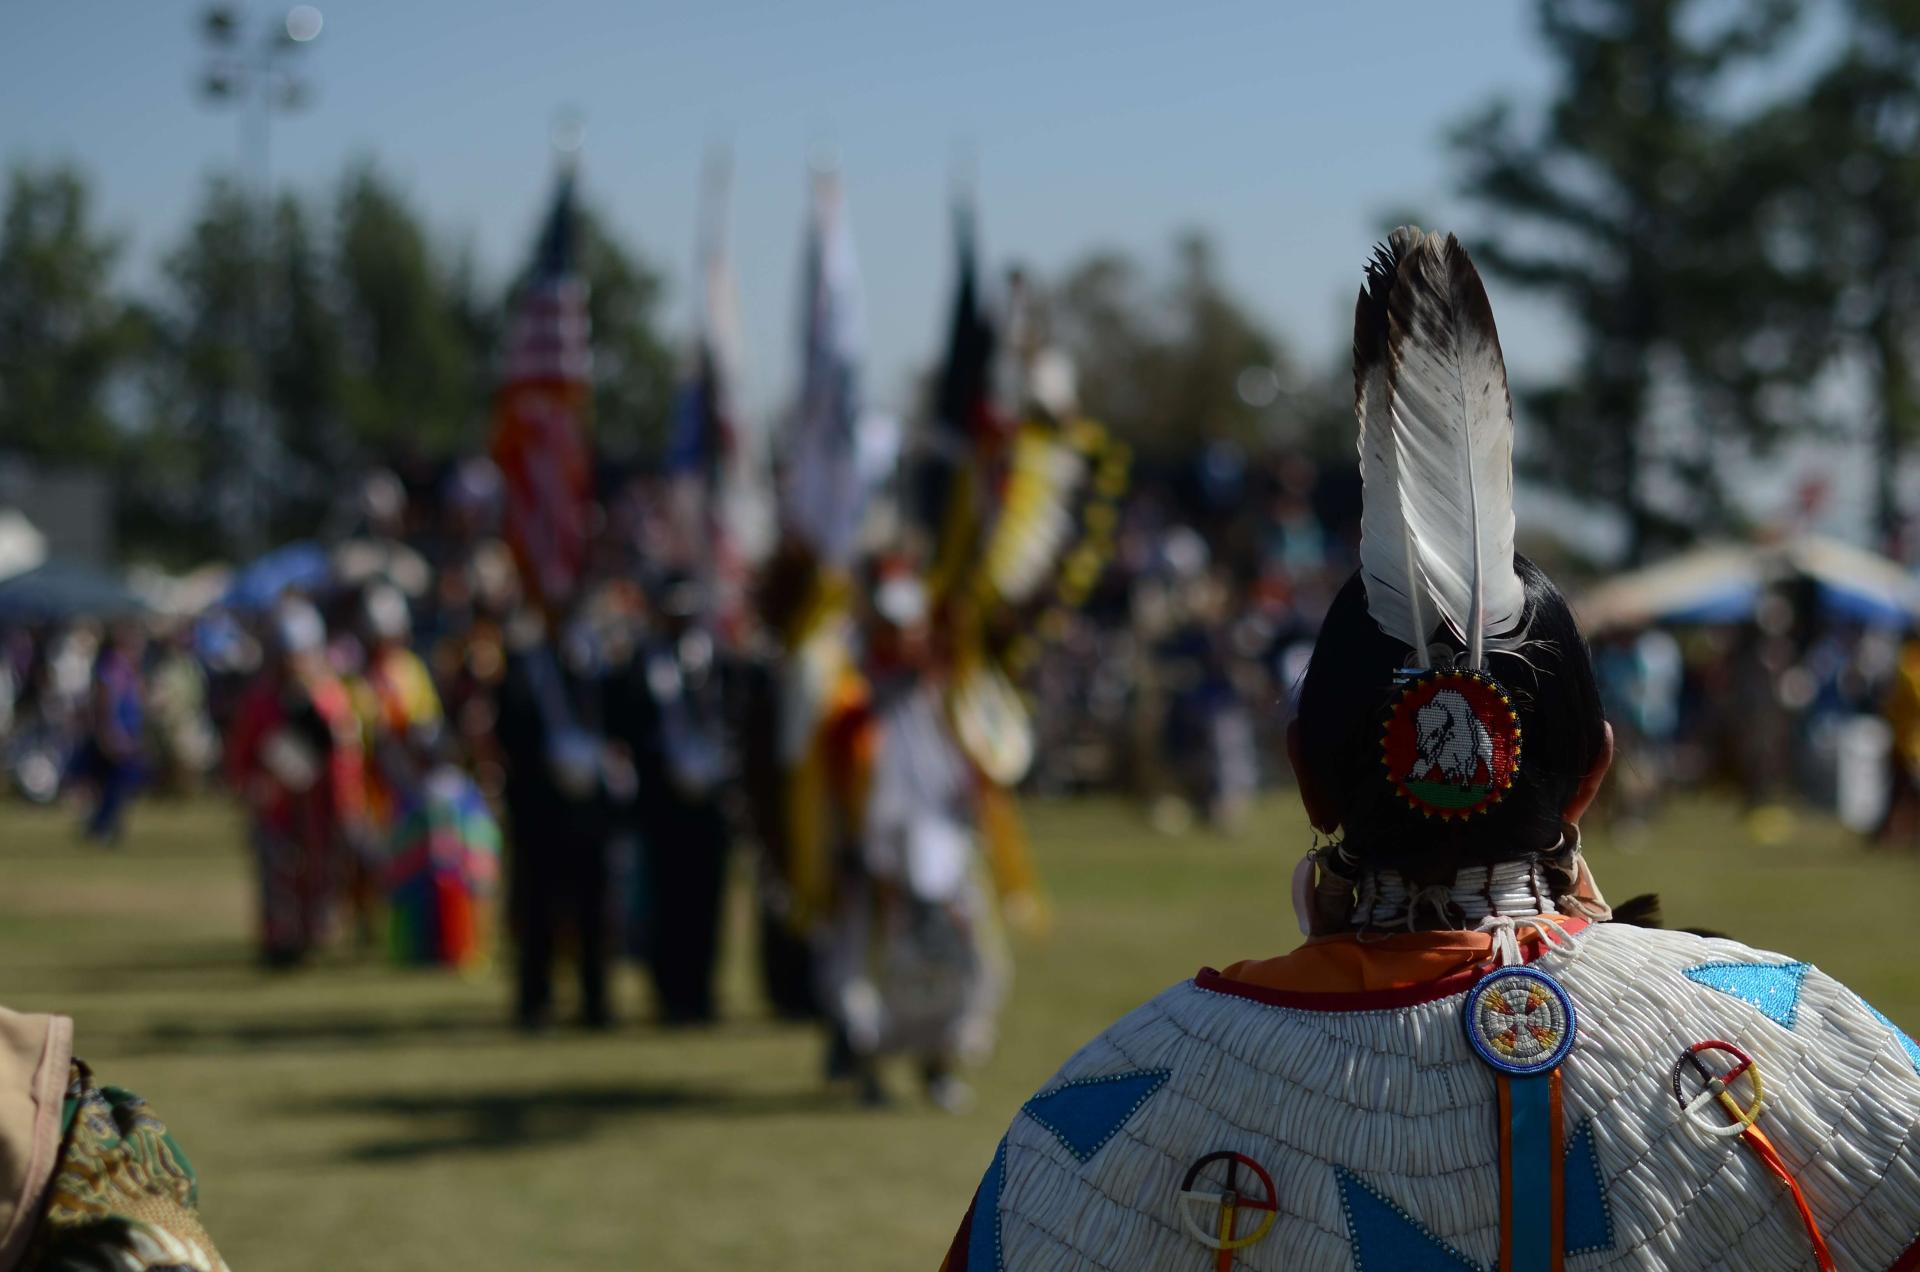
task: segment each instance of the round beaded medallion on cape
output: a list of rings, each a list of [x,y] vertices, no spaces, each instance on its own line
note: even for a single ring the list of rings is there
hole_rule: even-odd
[[[1255,1159],[1234,1151],[1216,1151],[1199,1158],[1187,1171],[1178,1194],[1180,1217],[1189,1234],[1216,1251],[1229,1252],[1251,1246],[1266,1237],[1278,1217],[1279,1199],[1271,1174]],[[1225,1185],[1220,1191],[1201,1190],[1198,1186],[1216,1163],[1223,1166]],[[1254,1220],[1242,1231],[1236,1222],[1236,1212],[1251,1211]],[[1257,1186],[1259,1192],[1244,1192],[1240,1173],[1242,1168],[1251,1173],[1249,1183]],[[1205,1226],[1198,1221],[1196,1211],[1204,1212]]]
[[[1563,987],[1548,974],[1530,967],[1503,967],[1487,974],[1468,992],[1463,1011],[1468,1040],[1483,1060],[1496,1069],[1516,1076],[1546,1073],[1562,1062],[1573,1046],[1577,1029],[1573,1002]]]
[[[1382,732],[1382,759],[1388,779],[1411,807],[1430,817],[1467,818],[1498,803],[1512,787],[1521,756],[1519,716],[1504,688],[1487,673],[1447,668],[1406,672]]]

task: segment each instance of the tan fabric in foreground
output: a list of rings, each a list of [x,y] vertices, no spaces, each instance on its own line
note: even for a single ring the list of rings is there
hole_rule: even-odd
[[[30,1237],[59,1154],[63,1101],[72,1048],[72,1023],[67,1017],[19,1014],[0,1007],[0,1272],[15,1267]]]

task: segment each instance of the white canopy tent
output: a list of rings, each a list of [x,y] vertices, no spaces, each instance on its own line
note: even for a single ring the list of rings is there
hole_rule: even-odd
[[[1589,636],[1654,624],[1674,625],[1736,623],[1750,617],[1767,589],[1797,580],[1813,584],[1821,608],[1830,615],[1876,626],[1896,627],[1920,620],[1920,580],[1891,559],[1838,540],[1810,535],[1771,545],[1712,544],[1606,580],[1574,600],[1576,616]]]

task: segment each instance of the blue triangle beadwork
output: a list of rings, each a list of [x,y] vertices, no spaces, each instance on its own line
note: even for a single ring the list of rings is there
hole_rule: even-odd
[[[1089,1161],[1171,1076],[1168,1069],[1138,1070],[1092,1078],[1078,1079],[1032,1097],[1021,1110],[1048,1129],[1081,1163]]]
[[[967,1253],[967,1268],[976,1272],[1001,1272],[1004,1266],[1001,1244],[1000,1198],[1008,1148],[1004,1137],[999,1143],[977,1192]]]
[[[1484,1268],[1432,1234],[1403,1209],[1345,1167],[1336,1167],[1341,1207],[1346,1219],[1355,1272],[1485,1272]]]
[[[1916,1072],[1920,1072],[1920,1043],[1877,1009],[1861,1000],[1861,1005],[1892,1033],[1913,1064]]]
[[[1801,962],[1773,964],[1719,962],[1699,964],[1682,970],[1682,975],[1697,983],[1748,1003],[1770,1019],[1788,1029],[1794,1028],[1802,981],[1812,965]]]
[[[1391,1272],[1456,1272],[1460,1269],[1484,1272],[1481,1266],[1431,1233],[1399,1205],[1345,1167],[1335,1169],[1356,1272],[1379,1269]],[[1565,1149],[1564,1250],[1566,1257],[1614,1250],[1615,1234],[1605,1183],[1595,1149],[1591,1119],[1583,1120]]]
[[[1592,1121],[1582,1121],[1567,1145],[1564,1156],[1564,1252],[1568,1256],[1612,1250],[1615,1244],[1614,1226],[1595,1147]]]

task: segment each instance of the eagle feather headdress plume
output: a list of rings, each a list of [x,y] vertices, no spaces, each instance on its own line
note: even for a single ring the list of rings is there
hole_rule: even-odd
[[[1484,285],[1458,240],[1403,227],[1377,248],[1356,305],[1354,361],[1360,464],[1364,487],[1360,557],[1369,613],[1385,633],[1410,645],[1415,667],[1431,666],[1430,641],[1442,623],[1465,649],[1464,667],[1483,670],[1489,651],[1515,648],[1523,638],[1524,590],[1514,566],[1511,401],[1498,337]]]

